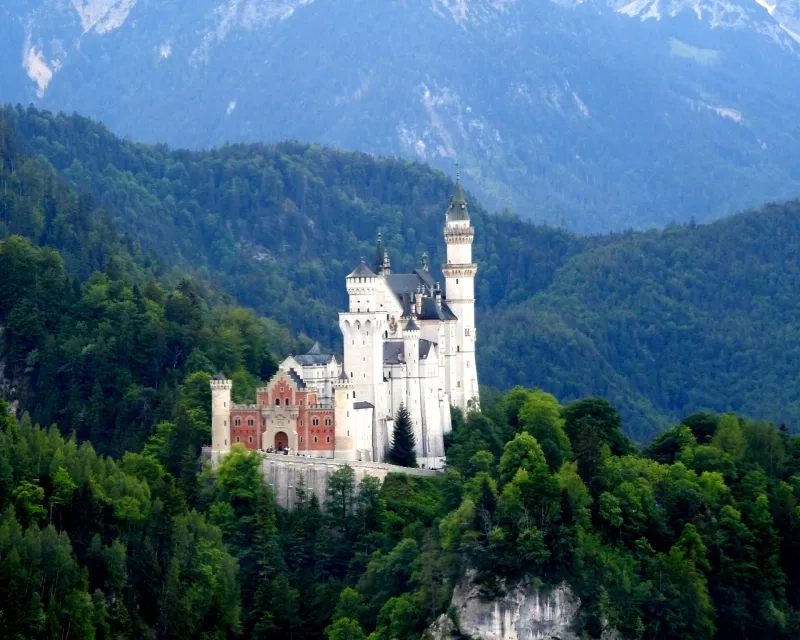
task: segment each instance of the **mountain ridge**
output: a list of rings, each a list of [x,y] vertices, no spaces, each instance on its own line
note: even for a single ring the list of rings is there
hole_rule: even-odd
[[[555,2],[366,2],[203,0],[182,8],[143,2],[16,2],[4,6],[3,38],[21,52],[0,63],[0,100],[84,113],[107,123],[117,134],[194,149],[232,142],[295,140],[382,155],[398,155],[432,164],[450,174],[457,160],[481,201],[496,209],[509,207],[527,218],[589,232],[663,226],[671,221],[708,220],[771,200],[790,198],[800,193],[800,176],[791,158],[800,138],[793,106],[800,98],[784,79],[800,73],[798,46],[778,25],[774,16],[797,15],[796,4],[781,3],[772,15],[756,2],[735,4],[750,21],[747,27],[715,28],[712,18],[699,20],[691,7],[724,6],[716,2],[680,3],[674,19],[631,17],[618,12],[631,4]]]

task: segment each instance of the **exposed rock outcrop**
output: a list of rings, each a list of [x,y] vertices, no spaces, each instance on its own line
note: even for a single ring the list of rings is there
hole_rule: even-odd
[[[508,590],[504,596],[489,601],[482,598],[479,585],[474,583],[474,572],[469,571],[454,589],[451,610],[457,620],[457,625],[447,616],[443,615],[428,628],[423,636],[424,640],[448,640],[461,637],[484,640],[581,640],[574,629],[581,602],[566,583],[550,589],[538,588],[529,583],[522,583]],[[605,640],[615,640],[619,637],[613,632],[604,635]]]

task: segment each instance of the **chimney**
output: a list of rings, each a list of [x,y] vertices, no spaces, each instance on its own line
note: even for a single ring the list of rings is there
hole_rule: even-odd
[[[436,282],[436,286],[434,292],[434,298],[436,302],[438,308],[441,309],[442,307],[442,295],[439,282]]]
[[[423,295],[422,290],[422,286],[418,284],[416,295],[414,300],[415,302],[415,313],[417,316],[421,315],[422,309],[422,301]]]

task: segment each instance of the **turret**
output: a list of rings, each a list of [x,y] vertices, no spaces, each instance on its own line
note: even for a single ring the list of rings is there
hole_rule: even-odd
[[[226,453],[230,450],[231,438],[230,422],[232,381],[225,378],[222,373],[218,373],[212,379],[210,383],[212,399],[212,452]]]
[[[376,249],[372,269],[376,274],[381,272],[383,265],[384,257],[386,252],[383,246],[382,238],[382,234],[380,231],[377,236],[377,240]]]
[[[333,386],[334,400],[335,450],[335,457],[339,459],[356,460],[356,437],[354,421],[352,414],[354,386],[343,369]]]
[[[471,224],[465,195],[457,173],[453,194],[446,215],[444,237],[447,248],[447,263],[441,267],[446,280],[446,304],[456,317],[454,331],[445,351],[446,369],[446,386],[453,404],[466,411],[478,408],[478,385],[475,354],[475,317],[474,282],[478,267],[472,260],[472,246],[474,238],[474,229]]]
[[[367,312],[375,312],[377,304],[376,298],[377,276],[366,264],[362,256],[360,264],[347,276],[346,282],[346,286],[350,299],[350,312],[362,313]]]

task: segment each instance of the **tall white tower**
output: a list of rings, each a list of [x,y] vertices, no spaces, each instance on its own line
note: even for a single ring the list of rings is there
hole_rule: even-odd
[[[231,398],[232,382],[219,373],[213,377],[210,383],[212,398],[212,452],[229,453],[231,442],[230,416],[231,408]]]
[[[382,461],[384,453],[380,447],[388,411],[388,397],[386,386],[383,382],[383,341],[382,337],[387,325],[386,313],[378,310],[378,277],[366,264],[363,260],[345,280],[349,297],[349,311],[339,313],[339,322],[343,337],[344,355],[343,369],[352,384],[352,402],[367,402],[373,405],[373,431],[376,449],[374,461]]]
[[[476,337],[474,301],[474,281],[478,266],[472,260],[472,247],[474,232],[469,216],[466,199],[457,173],[455,187],[446,216],[444,235],[447,252],[447,262],[442,268],[446,283],[446,302],[457,318],[454,333],[450,339],[445,357],[448,379],[447,384],[452,404],[466,411],[479,408],[479,393],[475,352]]]

